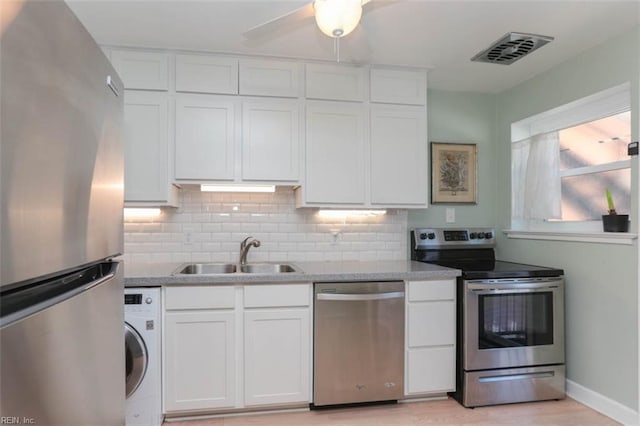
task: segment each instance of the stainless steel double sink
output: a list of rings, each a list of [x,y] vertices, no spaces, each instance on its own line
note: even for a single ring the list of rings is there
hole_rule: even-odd
[[[212,275],[240,273],[255,274],[276,274],[301,272],[297,267],[291,264],[283,263],[251,263],[240,265],[229,263],[194,263],[181,265],[172,275]]]

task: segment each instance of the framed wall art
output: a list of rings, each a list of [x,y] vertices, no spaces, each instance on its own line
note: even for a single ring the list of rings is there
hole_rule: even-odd
[[[431,203],[462,203],[473,204],[477,203],[477,144],[442,143],[431,142]]]

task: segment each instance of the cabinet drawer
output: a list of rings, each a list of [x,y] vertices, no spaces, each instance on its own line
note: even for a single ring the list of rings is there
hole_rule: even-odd
[[[325,99],[347,101],[365,101],[365,92],[366,82],[364,69],[351,66],[343,66],[312,64],[306,64],[306,97],[316,99]]]
[[[425,393],[454,391],[455,387],[455,346],[444,346],[446,347],[427,348],[412,350],[408,351],[407,358],[406,395]]]
[[[245,285],[244,290],[244,308],[270,307],[301,306],[308,306],[310,302],[310,284],[303,284],[295,283],[293,284],[277,284],[271,285],[267,284],[251,285]]]
[[[452,301],[430,301],[419,303],[410,303],[407,308],[408,334],[408,347],[412,348],[424,346],[443,345],[451,345],[455,343],[456,334],[455,327],[456,322],[455,311],[455,303]]]
[[[411,302],[418,301],[449,300],[455,300],[455,280],[431,280],[429,281],[415,281],[409,282],[408,288],[409,292],[408,300]]]
[[[235,290],[233,286],[195,286],[191,287],[165,287],[165,310],[190,309],[233,309],[235,306]]]
[[[272,96],[289,97],[298,97],[301,65],[293,62],[254,60],[241,60],[239,64],[239,94],[244,95]]]
[[[425,71],[402,70],[382,69],[372,69],[370,74],[371,78],[371,102],[378,102],[417,105],[425,105],[427,97],[427,83]]]
[[[168,55],[163,53],[147,52],[112,50],[110,56],[112,64],[122,79],[126,89],[159,90],[168,91]]]
[[[238,60],[231,58],[223,58],[200,55],[176,55],[176,91],[181,92],[206,93],[229,94],[238,94]]]

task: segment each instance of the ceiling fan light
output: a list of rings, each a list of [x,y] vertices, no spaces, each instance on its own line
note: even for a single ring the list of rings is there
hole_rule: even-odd
[[[362,13],[362,0],[315,0],[314,3],[316,23],[322,32],[327,36],[337,38],[345,36],[353,31],[358,24]]]

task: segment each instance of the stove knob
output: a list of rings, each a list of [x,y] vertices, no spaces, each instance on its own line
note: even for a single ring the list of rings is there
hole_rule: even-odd
[[[427,234],[425,233],[421,233],[419,237],[422,241],[423,240],[427,239]]]
[[[479,232],[477,236],[479,240],[480,239],[484,239],[485,235],[484,233],[480,232]]]
[[[429,233],[428,235],[428,239],[432,240],[435,239],[436,236],[435,233]]]
[[[477,233],[473,232],[471,232],[470,235],[470,239],[472,239],[472,240],[477,238]]]
[[[492,232],[485,232],[484,235],[485,238],[488,239],[492,239],[493,237],[493,236]]]

